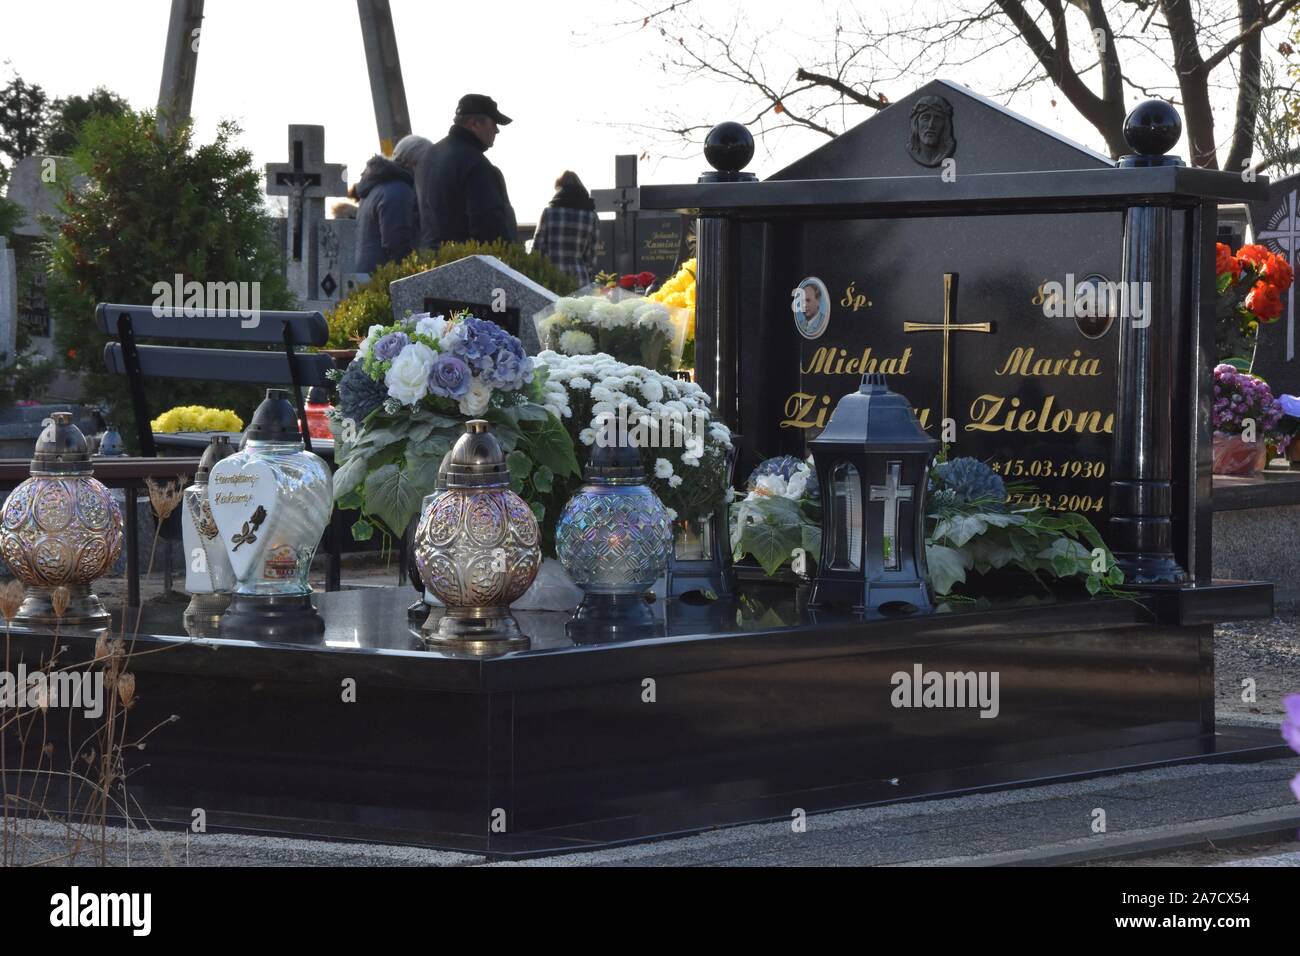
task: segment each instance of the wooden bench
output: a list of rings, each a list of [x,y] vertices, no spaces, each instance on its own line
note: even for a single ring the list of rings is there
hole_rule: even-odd
[[[169,378],[288,387],[295,398],[305,449],[313,450],[302,396],[305,388],[330,385],[327,374],[335,365],[330,355],[298,351],[302,347],[323,346],[328,338],[328,326],[321,312],[261,311],[252,325],[238,315],[221,310],[190,314],[178,309],[156,309],[150,305],[100,303],[95,313],[97,327],[111,338],[104,350],[105,365],[111,373],[127,375],[136,422],[141,456],[157,457],[159,445],[166,445],[166,436],[155,436],[144,388],[145,378]],[[333,516],[324,538],[328,558],[326,590],[339,590],[341,533]],[[142,338],[206,344],[166,345],[140,344]],[[206,343],[238,343],[256,348],[207,347]]]

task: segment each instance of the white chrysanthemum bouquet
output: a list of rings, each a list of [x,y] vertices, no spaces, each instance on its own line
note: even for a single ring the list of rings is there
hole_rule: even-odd
[[[580,295],[558,299],[553,305],[535,315],[534,319],[541,347],[565,355],[574,356],[604,353],[620,361],[665,373],[678,369],[686,341],[689,322],[688,310],[673,307],[617,288],[605,294]]]
[[[649,484],[677,520],[707,517],[729,500],[727,457],[733,448],[729,428],[713,419],[707,395],[694,383],[678,380],[643,366],[626,364],[605,353],[568,355],[547,349],[533,358],[538,369],[546,371],[539,403],[562,421],[574,439],[579,458],[585,462],[596,443],[626,444],[639,448]]]

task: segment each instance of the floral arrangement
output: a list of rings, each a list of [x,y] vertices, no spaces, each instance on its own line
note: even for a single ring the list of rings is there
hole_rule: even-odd
[[[1020,568],[1037,578],[1043,573],[1062,579],[1080,578],[1091,595],[1103,590],[1111,591],[1124,580],[1122,572],[1091,522],[1080,514],[1050,511],[1042,507],[1007,509],[1007,486],[988,464],[972,458],[958,458],[932,466],[929,482],[926,552],[931,586],[937,596],[949,595],[955,585],[966,582],[967,572],[983,573],[1007,567]]]
[[[151,421],[151,429],[156,433],[199,432],[219,431],[224,432],[241,432],[245,425],[236,413],[229,409],[219,409],[195,405],[173,407]]]
[[[434,491],[439,463],[471,418],[486,418],[507,453],[514,487],[542,521],[554,481],[579,474],[572,441],[560,420],[539,403],[546,384],[518,339],[494,323],[464,313],[448,318],[424,313],[387,325],[372,325],[349,368],[335,376],[341,401],[329,416],[337,437],[334,494],[339,507],[360,509],[364,517],[351,529],[358,541],[371,537],[375,518],[398,537],[418,511],[423,497]]]
[[[712,420],[708,397],[696,384],[678,380],[642,366],[628,365],[605,353],[569,355],[547,350],[535,356],[535,362],[545,373],[540,400],[544,408],[564,424],[583,460],[598,440],[633,445],[639,449],[649,483],[675,520],[705,518],[728,500],[728,456],[732,449],[731,433],[724,424]]]
[[[553,305],[533,316],[542,348],[571,356],[604,353],[626,363],[649,368],[659,372],[670,372],[677,368],[685,342],[686,314],[639,295],[622,293],[616,289],[612,295],[592,294],[560,298]]]
[[[1281,296],[1293,283],[1293,271],[1286,259],[1257,244],[1242,246],[1234,256],[1227,245],[1218,242],[1216,246],[1217,336],[1218,353],[1242,368],[1250,367],[1248,358],[1260,323],[1271,323],[1280,316],[1282,309]]]
[[[681,360],[681,368],[694,368],[694,352],[696,305],[696,259],[692,258],[681,265],[677,273],[660,286],[658,290],[648,296],[651,301],[659,302],[671,308],[682,309],[686,311],[686,339]]]
[[[656,278],[655,274],[647,271],[620,275],[615,272],[602,272],[596,274],[593,281],[596,289],[611,290],[618,288],[643,294],[652,286]]]
[[[1261,378],[1239,370],[1230,364],[1219,364],[1214,370],[1213,405],[1212,422],[1215,433],[1227,435],[1238,435],[1253,429],[1259,440],[1275,442],[1284,447],[1289,437],[1278,434],[1277,426],[1284,413],[1282,405],[1274,397],[1268,384]]]
[[[770,577],[786,564],[793,564],[796,572],[806,576],[812,569],[806,562],[816,563],[820,556],[821,540],[821,505],[815,474],[810,464],[788,455],[767,459],[756,468],[748,480],[746,496],[732,505],[730,532],[733,559],[738,562],[748,556],[753,557]],[[798,559],[801,552],[806,561],[799,567]]]

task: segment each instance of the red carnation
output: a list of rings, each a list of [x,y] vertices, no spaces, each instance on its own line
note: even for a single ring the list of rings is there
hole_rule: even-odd
[[[654,282],[656,277],[654,273],[647,271],[645,271],[636,276],[636,284],[640,287],[647,288]]]
[[[1236,258],[1254,268],[1256,272],[1262,272],[1264,268],[1273,255],[1265,246],[1257,244],[1243,245],[1236,254]]]
[[[1216,265],[1215,269],[1216,275],[1229,274],[1236,279],[1240,271],[1240,266],[1236,257],[1232,256],[1229,246],[1222,243],[1216,243]]]
[[[1264,268],[1262,272],[1262,278],[1274,287],[1279,293],[1284,292],[1291,287],[1294,277],[1292,268],[1283,256],[1274,255]]]
[[[1264,281],[1260,281],[1254,285],[1244,302],[1244,307],[1252,313],[1262,322],[1271,322],[1280,316],[1282,309],[1282,305],[1278,289]]]
[[[621,288],[629,290],[633,289],[637,282],[637,276],[630,274],[622,276],[619,280],[619,284]]]

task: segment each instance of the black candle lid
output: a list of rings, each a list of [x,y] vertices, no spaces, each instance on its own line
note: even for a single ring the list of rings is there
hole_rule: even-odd
[[[200,484],[207,483],[211,469],[219,461],[235,453],[237,449],[231,444],[228,436],[220,435],[211,438],[201,457],[199,466],[195,475],[195,483]]]
[[[586,481],[598,482],[616,480],[644,480],[645,474],[639,454],[635,448],[622,444],[603,444],[598,441],[593,448],[591,456],[584,470]]]
[[[503,451],[498,440],[490,431],[488,421],[480,419],[466,421],[466,433],[460,436],[450,453],[450,460],[446,462],[448,489],[509,486],[510,476]]]
[[[73,422],[72,412],[54,412],[47,421],[37,441],[30,469],[31,475],[90,475],[93,471],[88,444],[83,433]]]
[[[268,389],[265,398],[255,411],[251,422],[244,434],[244,438],[249,441],[302,441],[297,413],[291,400],[291,392],[284,389]]]

